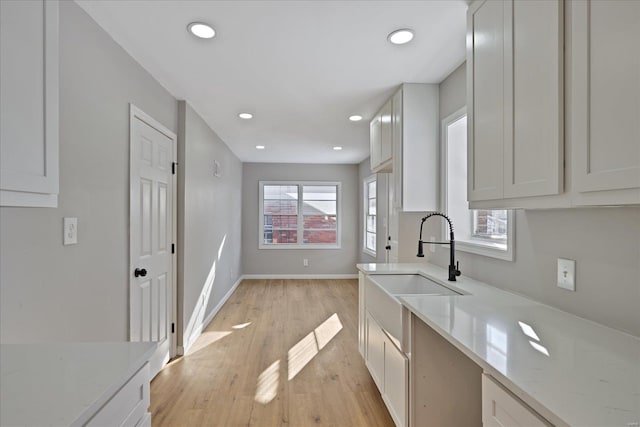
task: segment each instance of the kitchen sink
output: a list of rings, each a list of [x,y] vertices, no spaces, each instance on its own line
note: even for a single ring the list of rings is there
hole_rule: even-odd
[[[408,325],[409,317],[408,312],[404,312],[398,297],[411,295],[454,296],[462,294],[417,274],[390,274],[388,275],[367,275],[365,282],[365,302],[366,310],[375,320],[387,335],[401,351],[407,352],[408,340]]]
[[[391,275],[379,275],[371,276],[371,280],[380,286],[393,296],[414,295],[461,295],[461,294],[422,276],[417,274],[393,274]]]

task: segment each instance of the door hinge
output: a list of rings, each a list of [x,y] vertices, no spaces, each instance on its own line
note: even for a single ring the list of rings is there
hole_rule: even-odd
[[[175,323],[172,322],[171,327],[171,333],[175,333]]]
[[[176,174],[176,170],[178,163],[176,162],[172,162],[172,174],[174,175]]]
[[[171,253],[174,254],[175,254],[175,245],[173,242],[171,245]]]

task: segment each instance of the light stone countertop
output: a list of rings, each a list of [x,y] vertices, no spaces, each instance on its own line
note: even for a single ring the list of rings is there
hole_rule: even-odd
[[[31,344],[0,344],[0,426],[59,426],[82,425],[138,370],[142,367],[156,349],[156,343],[109,342],[111,343],[53,343]]]
[[[447,270],[431,264],[358,264],[359,270],[366,274],[421,274],[444,285],[467,294],[458,296],[404,296],[399,298],[402,304],[543,416],[556,425],[587,426],[636,426],[640,421],[640,338],[601,325],[463,276],[459,277],[457,282],[447,282]]]

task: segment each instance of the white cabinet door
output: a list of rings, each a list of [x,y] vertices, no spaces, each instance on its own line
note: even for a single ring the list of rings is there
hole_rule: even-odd
[[[374,117],[370,123],[370,156],[371,170],[374,172],[391,172],[392,164],[392,133],[391,112],[392,106],[390,99]]]
[[[492,200],[559,194],[563,189],[563,65],[563,2],[559,0],[547,1],[529,0],[477,1],[468,9],[467,38],[468,134],[468,201]]]
[[[404,354],[388,339],[385,342],[385,374],[384,378],[386,399],[391,415],[397,426],[407,426],[408,404],[408,360]]]
[[[0,206],[38,206],[57,207],[58,181],[58,1],[0,1],[0,111]]]
[[[384,393],[385,388],[384,379],[384,372],[385,368],[384,364],[385,350],[385,337],[384,333],[380,327],[370,314],[367,311],[367,335],[366,364],[380,392]]]
[[[381,155],[379,163],[384,164],[391,161],[392,157],[392,104],[391,100],[388,100],[383,107],[381,111],[381,143],[380,151]]]
[[[572,91],[571,113],[572,125],[572,167],[575,190],[580,193],[618,191],[614,198],[608,198],[606,193],[594,194],[601,197],[582,201],[583,204],[640,204],[640,50],[637,45],[640,38],[640,2],[621,0],[592,1],[571,2],[571,21],[572,61],[570,78]]]
[[[391,203],[393,208],[402,208],[402,184],[402,160],[403,162],[402,143],[403,122],[402,107],[402,97],[403,91],[399,90],[392,98],[392,113],[391,117],[392,131],[392,164],[393,176],[390,185],[389,191]]]
[[[494,1],[481,1],[472,4],[467,13],[467,94],[468,116],[468,201],[500,199],[503,197],[504,105],[504,6],[502,2]]]
[[[371,169],[374,170],[379,166],[381,157],[381,118],[380,114],[376,114],[373,118],[370,123],[370,161]]]
[[[359,272],[358,293],[359,297],[358,308],[358,343],[359,351],[362,357],[366,360],[366,337],[365,294],[365,276],[363,272]]]
[[[519,0],[505,2],[505,74],[505,93],[504,198],[539,196],[559,194],[563,189],[564,134],[563,127],[563,11],[564,3],[560,1]]]
[[[551,425],[545,420],[531,409],[514,396],[508,392],[494,380],[489,376],[483,373],[482,378],[482,411],[483,427],[516,427],[520,426],[527,427],[547,427]]]

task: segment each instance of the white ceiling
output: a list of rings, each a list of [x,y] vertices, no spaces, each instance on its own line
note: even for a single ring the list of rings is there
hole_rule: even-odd
[[[368,121],[402,82],[439,83],[465,59],[465,18],[467,3],[463,0],[425,1],[175,1],[76,0],[78,4],[92,16],[109,34],[174,96],[187,101],[243,162],[326,163],[357,163],[368,156]],[[186,26],[192,21],[205,21],[215,28],[217,35],[211,40],[200,40],[187,33]],[[412,28],[416,36],[409,45],[393,46],[385,38],[397,28]],[[361,114],[365,119],[358,123],[348,122],[348,115]],[[236,115],[245,111],[253,113],[255,117],[247,122]],[[334,145],[344,146],[342,151],[331,150]],[[256,150],[255,145],[266,145],[266,150]]]

